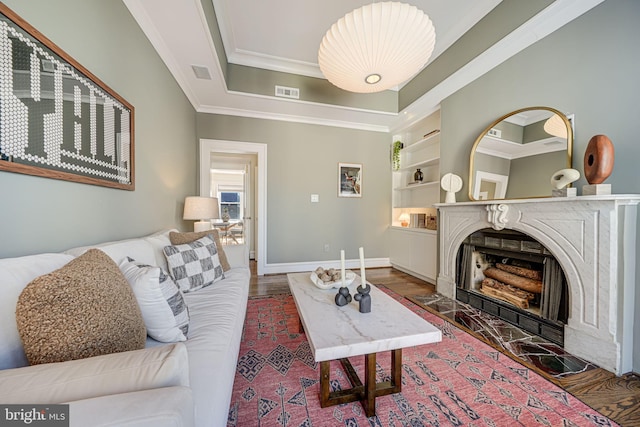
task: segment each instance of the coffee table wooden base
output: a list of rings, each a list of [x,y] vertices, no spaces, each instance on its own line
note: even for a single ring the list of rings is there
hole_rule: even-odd
[[[391,381],[376,382],[376,353],[365,355],[364,385],[347,358],[339,359],[353,388],[330,392],[330,361],[320,361],[320,403],[322,408],[345,403],[360,401],[367,417],[375,416],[375,397],[401,392],[401,379],[402,349],[391,350]]]

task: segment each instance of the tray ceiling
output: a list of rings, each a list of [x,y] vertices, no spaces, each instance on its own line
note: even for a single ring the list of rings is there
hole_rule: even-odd
[[[426,89],[415,102],[400,111],[386,111],[364,105],[340,105],[340,100],[334,103],[281,98],[257,89],[229,89],[230,74],[234,69],[254,71],[254,87],[259,88],[265,70],[271,71],[270,77],[281,76],[295,82],[295,77],[322,79],[317,63],[317,53],[320,42],[328,28],[346,13],[367,3],[361,0],[321,1],[277,0],[267,1],[245,0],[123,0],[126,5],[194,107],[199,112],[234,115],[330,125],[386,132],[392,132],[436,110],[441,100],[518,52],[604,0],[557,0],[526,22],[516,24],[514,30],[434,87]],[[436,46],[430,65],[478,22],[500,4],[501,0],[407,0],[430,16],[436,29]],[[207,69],[212,79],[196,78],[193,65]],[[217,22],[210,22],[214,9]],[[349,99],[349,94],[344,92],[342,98]]]

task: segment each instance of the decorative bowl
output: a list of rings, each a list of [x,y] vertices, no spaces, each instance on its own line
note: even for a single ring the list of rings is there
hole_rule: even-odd
[[[329,282],[324,282],[319,278],[315,272],[312,272],[310,278],[313,284],[317,287],[321,289],[325,289],[338,288],[342,286],[342,280],[333,281]],[[356,274],[350,271],[346,271],[345,276],[345,285],[348,286],[355,280]]]

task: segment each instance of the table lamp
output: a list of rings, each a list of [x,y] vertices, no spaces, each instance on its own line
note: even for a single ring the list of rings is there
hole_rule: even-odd
[[[206,197],[190,196],[185,198],[185,203],[183,217],[184,220],[197,220],[194,224],[194,232],[205,231],[211,229],[211,219],[219,218],[218,199],[213,197]]]
[[[401,222],[401,226],[404,227],[408,227],[410,218],[408,213],[402,213],[399,217],[399,221]]]

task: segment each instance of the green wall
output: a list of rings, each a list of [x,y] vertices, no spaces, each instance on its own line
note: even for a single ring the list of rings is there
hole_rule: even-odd
[[[589,139],[596,134],[605,134],[611,138],[616,151],[615,168],[607,183],[612,184],[613,193],[640,193],[636,160],[640,158],[640,145],[637,141],[637,121],[640,116],[640,104],[637,99],[639,93],[640,55],[635,54],[640,36],[640,28],[637,24],[640,13],[640,2],[632,0],[609,0],[521,52],[441,102],[442,128],[441,173],[453,172],[463,177],[464,187],[457,195],[458,200],[468,200],[468,182],[469,152],[477,136],[497,118],[516,109],[532,106],[550,106],[566,113],[575,113],[575,127],[573,167],[583,172],[583,156]],[[575,185],[579,190],[586,182],[582,177]],[[604,26],[607,31],[593,31]]]
[[[528,48],[441,102],[442,126],[441,173],[453,172],[463,177],[465,184],[457,200],[468,200],[468,184],[469,150],[479,133],[497,118],[511,111],[528,106],[551,106],[563,112],[575,114],[575,127],[573,167],[583,173],[583,158],[589,139],[596,134],[605,134],[612,140],[615,150],[615,166],[612,174],[607,180],[614,194],[640,193],[640,182],[637,163],[640,158],[640,145],[638,141],[639,94],[640,58],[637,45],[640,38],[640,2],[635,0],[607,0],[587,13]],[[634,323],[634,370],[638,372],[640,365],[640,310],[636,309]],[[636,275],[635,307],[640,307],[640,275]],[[586,180],[582,177],[575,185],[579,195]],[[636,254],[640,253],[640,240],[636,240]],[[636,265],[640,265],[640,257],[636,256]]]
[[[519,198],[526,194],[529,197],[545,197],[550,196],[552,189],[550,183],[551,177],[556,171],[566,168],[566,155],[562,153],[553,152],[511,160],[510,165],[509,183],[507,187],[506,198]],[[533,177],[548,177],[548,179],[531,179]]]
[[[358,247],[363,246],[367,258],[388,257],[386,235],[391,213],[391,191],[390,138],[388,134],[324,126],[207,114],[197,114],[197,133],[199,138],[267,143],[267,264],[339,259],[340,249],[345,249],[347,259],[358,257]],[[337,196],[337,171],[339,162],[363,164],[363,190],[361,198],[342,198]],[[319,194],[319,203],[310,203],[311,194]],[[324,252],[324,244],[330,244],[330,252]]]
[[[164,228],[185,226],[181,220],[184,197],[195,193],[197,176],[195,124],[195,112],[170,73],[121,1],[81,0],[8,0],[4,3],[132,104],[135,109],[135,158],[136,190],[132,192],[0,171],[0,186],[2,193],[0,221],[3,225],[0,241],[0,258],[49,251],[59,251],[75,246],[142,235]]]

